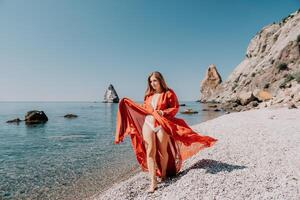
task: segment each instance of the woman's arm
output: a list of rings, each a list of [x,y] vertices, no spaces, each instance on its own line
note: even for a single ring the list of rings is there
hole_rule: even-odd
[[[163,111],[163,116],[168,117],[175,117],[175,116],[177,113],[179,109],[179,104],[178,99],[176,95],[173,91],[170,91],[168,95],[167,93],[167,102],[168,108],[161,111]]]

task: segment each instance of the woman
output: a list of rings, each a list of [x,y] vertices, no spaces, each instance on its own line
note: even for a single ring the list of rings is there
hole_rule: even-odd
[[[174,91],[168,87],[161,73],[156,71],[151,73],[148,78],[148,84],[144,99],[143,105],[139,105],[128,98],[121,99],[117,116],[116,132],[115,141],[116,144],[123,141],[125,135],[130,135],[133,149],[137,159],[143,171],[149,171],[151,182],[148,192],[154,192],[157,186],[157,181],[156,176],[160,176],[162,181],[168,176],[175,176],[179,171],[183,161],[195,154],[201,149],[212,146],[217,140],[208,136],[202,136],[195,132],[187,125],[183,119],[176,118],[175,116],[179,109],[179,105],[177,97]]]

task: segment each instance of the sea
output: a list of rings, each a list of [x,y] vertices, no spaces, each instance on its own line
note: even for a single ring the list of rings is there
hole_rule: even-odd
[[[0,200],[5,199],[58,199],[63,200],[84,199],[100,193],[119,181],[125,180],[140,170],[131,147],[130,139],[127,136],[123,143],[117,145],[113,143],[114,139],[118,104],[95,102],[0,102]],[[195,101],[183,101],[184,106],[180,107],[180,112],[189,107],[199,113],[189,115],[178,113],[175,117],[184,119],[189,125],[197,124],[217,117],[225,113],[224,112],[208,111],[201,111],[208,106]],[[49,119],[45,124],[31,125],[27,125],[23,122],[16,124],[5,123],[6,121],[17,118],[24,119],[26,113],[31,110],[43,110]],[[73,119],[64,118],[63,116],[70,113],[78,115],[78,117]]]

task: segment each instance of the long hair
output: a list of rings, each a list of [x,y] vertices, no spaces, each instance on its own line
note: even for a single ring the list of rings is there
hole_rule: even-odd
[[[161,73],[157,71],[153,71],[155,72],[150,73],[147,80],[147,88],[145,92],[144,101],[146,98],[146,97],[155,93],[155,91],[152,87],[151,85],[150,78],[153,76],[158,80],[161,87],[164,93],[165,92],[169,90],[169,89]]]

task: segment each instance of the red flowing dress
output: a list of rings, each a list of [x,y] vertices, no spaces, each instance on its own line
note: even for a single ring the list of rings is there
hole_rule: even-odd
[[[177,118],[175,116],[179,109],[179,105],[177,97],[174,91],[169,88],[168,91],[162,93],[157,101],[157,105],[155,110],[151,107],[151,102],[153,95],[146,96],[142,105],[136,103],[130,99],[125,97],[120,100],[117,115],[115,142],[117,144],[123,141],[125,135],[129,135],[131,139],[133,149],[140,167],[144,171],[148,171],[147,164],[146,150],[143,142],[142,129],[145,121],[145,117],[150,114],[154,117],[154,127],[161,126],[170,137],[167,149],[169,157],[166,173],[167,176],[174,176],[179,172],[183,161],[192,156],[204,148],[212,146],[217,140],[217,139],[207,136],[201,135],[190,128],[183,119]],[[156,157],[157,168],[156,171],[156,175],[161,177],[160,152],[157,148]],[[157,110],[163,110],[163,116],[159,115]]]

